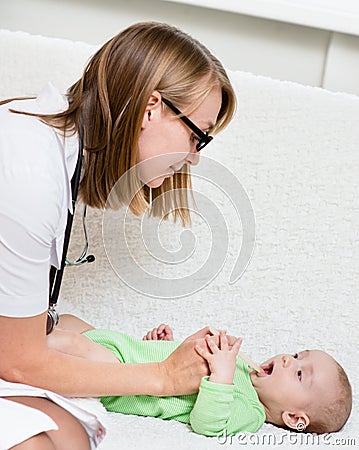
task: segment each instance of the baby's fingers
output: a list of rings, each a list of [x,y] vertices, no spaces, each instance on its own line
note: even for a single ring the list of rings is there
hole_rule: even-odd
[[[156,330],[157,332],[158,339],[162,339],[166,334],[165,329],[167,326],[167,325],[162,323],[162,324],[159,325]]]
[[[158,340],[157,328],[155,328],[151,330],[147,332],[147,333],[143,338],[143,340]]]
[[[228,341],[226,333],[224,330],[220,330],[219,341],[219,345],[218,347],[223,351],[227,351],[228,349]]]
[[[230,351],[235,353],[237,355],[239,350],[240,350],[241,345],[243,340],[239,337],[240,338],[237,338],[232,347]]]
[[[173,339],[173,333],[171,328],[169,327],[171,326],[166,325],[164,330],[165,336],[165,340],[172,341]]]
[[[152,331],[148,331],[145,336],[144,335],[142,339],[145,340],[152,340],[152,336],[151,335]]]

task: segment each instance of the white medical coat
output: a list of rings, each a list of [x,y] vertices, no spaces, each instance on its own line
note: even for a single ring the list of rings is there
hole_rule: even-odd
[[[41,122],[38,118],[9,112],[9,108],[22,111],[41,113],[55,113],[65,110],[68,105],[66,98],[59,94],[52,84],[48,83],[36,99],[14,101],[0,106],[0,315],[11,317],[28,317],[40,314],[47,310],[49,286],[49,265],[60,266],[68,210],[72,211],[71,186],[70,182],[76,165],[78,153],[78,138],[77,134],[64,138],[59,131]],[[0,449],[3,450],[15,445],[41,432],[58,428],[52,419],[38,410],[1,398],[5,396],[24,395],[43,397],[48,398],[63,407],[78,418],[88,433],[93,449],[103,439],[104,429],[96,414],[87,407],[96,403],[97,409],[101,408],[97,400],[81,399],[74,400],[66,399],[49,391],[15,383],[10,383],[0,379]]]

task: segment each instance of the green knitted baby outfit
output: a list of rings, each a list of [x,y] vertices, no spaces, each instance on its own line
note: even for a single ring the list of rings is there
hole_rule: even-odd
[[[224,433],[228,435],[240,432],[256,432],[263,424],[265,420],[265,414],[264,409],[251,382],[247,365],[238,357],[233,385],[215,383],[208,381],[208,376],[202,379],[198,394],[185,395],[168,397],[158,397],[146,395],[126,396],[111,396],[101,397],[101,402],[108,411],[167,419],[171,419],[190,424],[195,432],[208,436],[217,436]],[[111,350],[122,363],[136,363],[157,362],[164,361],[181,343],[177,341],[141,341],[122,333],[97,329],[84,333],[87,337]]]

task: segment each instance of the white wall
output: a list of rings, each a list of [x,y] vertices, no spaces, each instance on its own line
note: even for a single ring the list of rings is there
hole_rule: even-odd
[[[359,94],[359,62],[355,64],[359,54],[359,38],[353,36],[281,22],[188,5],[165,2],[158,0],[0,0],[0,28],[26,31],[31,33],[83,41],[96,44],[103,42],[131,23],[143,20],[155,20],[164,21],[178,26],[201,40],[221,59],[226,67],[255,73],[314,86],[321,86],[331,89]]]

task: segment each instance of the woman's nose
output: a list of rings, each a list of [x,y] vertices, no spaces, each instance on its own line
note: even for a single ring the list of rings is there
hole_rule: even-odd
[[[186,160],[189,164],[193,165],[197,165],[199,162],[200,156],[199,152],[196,151],[198,150],[194,150],[194,151],[189,152],[186,158]]]

